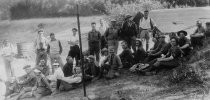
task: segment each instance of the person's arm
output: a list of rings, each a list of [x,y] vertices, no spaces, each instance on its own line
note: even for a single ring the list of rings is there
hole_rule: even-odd
[[[31,75],[26,75],[26,79],[18,84],[22,84],[23,85],[28,83],[33,80],[33,77],[29,76]]]
[[[43,74],[42,76],[42,80],[47,87],[48,88],[52,91],[52,89],[48,81],[44,76]]]
[[[157,61],[169,61],[174,59],[175,58],[171,55],[170,57],[165,58],[161,58]]]
[[[122,68],[123,66],[122,62],[119,56],[115,56],[117,57],[117,62],[119,66],[118,68]]]
[[[48,43],[47,48],[47,52],[49,55],[50,51],[50,45]]]
[[[109,33],[107,32],[109,32],[108,29],[110,28],[107,28],[104,34],[104,38],[106,42],[107,40],[107,38]]]
[[[61,54],[63,50],[62,46],[60,41],[58,41],[59,43],[59,47],[60,49],[59,53]]]
[[[187,41],[186,44],[181,47],[180,48],[180,49],[184,49],[190,46],[190,40],[188,39],[185,40]]]
[[[99,31],[98,33],[99,44],[99,48],[101,48],[101,33]]]

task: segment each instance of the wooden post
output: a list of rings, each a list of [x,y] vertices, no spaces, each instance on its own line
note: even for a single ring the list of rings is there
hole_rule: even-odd
[[[84,74],[85,75],[84,71],[83,60],[84,62],[82,51],[82,46],[81,35],[80,26],[79,13],[79,7],[78,2],[76,6],[77,8],[77,21],[78,29],[79,37],[80,51],[81,64],[82,74],[82,80],[84,95],[85,98],[86,96],[86,88],[84,78],[85,78]]]

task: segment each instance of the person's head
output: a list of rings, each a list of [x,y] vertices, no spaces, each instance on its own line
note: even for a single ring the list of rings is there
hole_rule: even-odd
[[[202,23],[199,19],[197,22],[196,20],[196,25],[199,27],[203,26],[202,25]]]
[[[36,69],[34,71],[36,75],[37,76],[41,76],[41,74],[42,74],[40,70]]]
[[[103,48],[101,52],[103,54],[101,55],[107,56],[108,54],[108,49],[107,48]]]
[[[136,47],[143,47],[142,42],[140,40],[136,40]]]
[[[39,63],[41,65],[45,65],[46,63],[47,62],[43,59],[41,59]]]
[[[115,27],[116,25],[116,20],[114,19],[112,20],[111,21],[111,27]]]
[[[149,12],[150,11],[146,10],[144,12],[144,17],[147,18],[148,18]]]
[[[54,63],[53,64],[53,68],[56,69],[60,67],[60,64],[56,62]]]
[[[121,45],[122,47],[122,49],[127,49],[128,47],[127,42],[126,41],[122,41]]]
[[[100,25],[103,26],[103,19],[100,19]]]
[[[109,49],[109,53],[110,55],[114,55],[115,53],[115,51],[113,47],[110,47]]]
[[[130,15],[126,15],[125,20],[124,18],[125,21],[130,20],[132,16]]]
[[[44,31],[43,30],[39,30],[38,33],[38,35],[42,37],[43,35],[44,37]]]
[[[72,29],[73,34],[76,34],[78,30],[75,28]]]
[[[24,66],[23,68],[26,73],[30,73],[32,70],[31,66],[29,65]]]
[[[93,22],[91,24],[92,29],[95,30],[96,28],[96,24],[97,23]]]
[[[176,46],[178,42],[178,41],[176,37],[172,37],[170,40],[170,42],[172,46]]]
[[[70,56],[69,55],[66,59],[66,62],[70,64],[73,64],[73,58]]]
[[[187,32],[185,31],[179,31],[177,34],[180,38],[185,38],[183,37],[187,36]]]
[[[50,33],[50,37],[51,39],[55,39],[55,34],[54,33]]]
[[[159,41],[165,41],[165,36],[164,35],[160,35],[159,37]]]
[[[95,57],[92,55],[91,55],[87,58],[89,59],[89,63],[94,63],[95,61]]]

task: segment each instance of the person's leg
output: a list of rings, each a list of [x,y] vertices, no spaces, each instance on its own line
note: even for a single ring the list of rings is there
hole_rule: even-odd
[[[114,40],[115,53],[117,54],[118,50],[118,46],[119,46],[118,40]]]
[[[40,56],[38,55],[40,55],[38,51],[37,50],[36,57],[36,65],[38,65],[40,61]]]
[[[57,54],[56,56],[57,60],[59,63],[61,68],[63,68],[64,65],[60,54]]]
[[[11,77],[12,75],[11,62],[8,58],[4,58],[5,69],[7,76],[7,78]]]
[[[54,55],[50,54],[50,58],[51,66],[52,69],[51,70],[53,74],[55,70],[54,71],[53,63],[55,62],[55,58]]]
[[[96,57],[96,61],[99,62],[100,57],[99,53],[100,55],[100,48],[99,43],[97,44],[95,50],[96,48],[95,53]]]

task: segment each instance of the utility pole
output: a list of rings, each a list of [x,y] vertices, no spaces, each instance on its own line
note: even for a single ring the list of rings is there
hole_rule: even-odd
[[[84,90],[84,97],[86,97],[86,88],[84,79],[85,77],[84,69],[83,62],[84,61],[82,51],[82,46],[81,35],[80,26],[79,13],[79,2],[75,3],[78,5],[76,5],[77,9],[77,20],[78,30],[79,36],[80,50],[80,54],[81,62],[82,76],[83,92]]]

